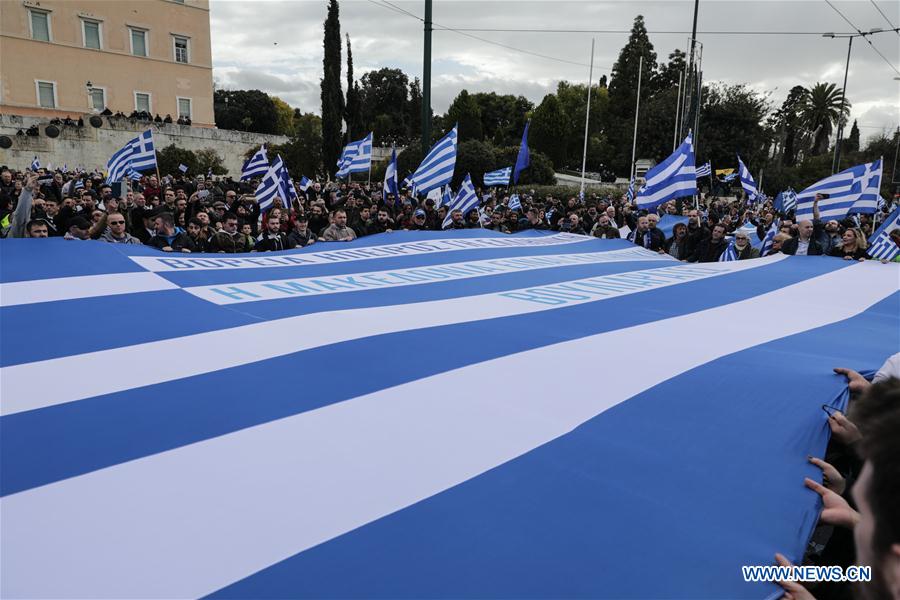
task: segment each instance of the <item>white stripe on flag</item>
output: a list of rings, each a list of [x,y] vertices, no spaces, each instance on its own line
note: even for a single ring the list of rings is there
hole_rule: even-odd
[[[177,289],[179,286],[154,273],[146,272],[107,274],[10,282],[0,285],[0,307],[64,300]]]
[[[415,303],[313,313],[175,338],[3,367],[0,371],[3,395],[0,412],[2,416],[236,367],[322,346],[381,334],[469,322],[554,309],[560,305],[523,300],[529,294],[530,287],[518,290]],[[778,255],[767,259],[697,265],[689,264],[644,271],[636,275],[624,274],[587,278],[594,282],[616,284],[616,291],[596,290],[582,301],[567,302],[566,306],[645,291],[763,266],[785,258]],[[105,376],[71,381],[65,378],[47,378],[46,373],[89,373],[98,363],[105,366]],[[42,381],[41,394],[33,393],[36,380]],[[226,354],[216,351],[224,347],[232,349]],[[585,279],[561,282],[570,285]]]
[[[896,281],[871,275],[877,264],[858,264],[738,302],[523,352],[456,369],[335,404],[12,495],[0,500],[4,522],[4,547],[17,549],[4,555],[3,597],[179,598],[204,596],[287,558],[455,486],[560,437],[595,416],[653,386],[728,354],[850,318],[896,291]],[[525,373],[564,363],[575,373],[596,370],[598,356],[616,377],[604,382],[604,394],[585,394],[581,378],[495,377],[495,373]],[[660,339],[682,339],[680,350],[659,361],[644,361],[646,345]],[[809,298],[828,296],[831,302],[809,311]],[[766,321],[766,327],[746,328],[743,323]]]

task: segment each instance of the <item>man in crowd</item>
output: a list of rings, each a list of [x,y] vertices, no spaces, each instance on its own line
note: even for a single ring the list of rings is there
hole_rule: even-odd
[[[782,252],[789,255],[820,256],[824,254],[824,250],[819,242],[813,238],[814,226],[813,222],[809,220],[803,220],[798,223],[798,235],[785,242],[782,247]]]
[[[258,237],[253,250],[257,252],[287,250],[295,247],[288,234],[281,231],[281,226],[280,215],[270,213],[267,217],[265,231]]]
[[[109,243],[134,244],[141,244],[140,240],[126,232],[126,221],[124,215],[120,213],[114,212],[106,215],[106,223],[107,227],[99,239]]]
[[[149,241],[147,245],[157,248],[166,252],[183,252],[188,253],[193,251],[194,247],[189,235],[183,232],[176,231],[174,218],[171,213],[163,212],[157,215],[154,219],[154,226],[155,234]]]
[[[723,223],[718,223],[712,228],[710,237],[704,238],[700,241],[692,255],[688,259],[689,262],[700,262],[702,263],[718,261],[728,244],[725,238],[726,231],[726,227]]]
[[[306,214],[302,213],[296,217],[294,224],[294,230],[288,235],[290,242],[295,247],[305,247],[316,242],[317,236],[308,228],[308,218]]]
[[[217,253],[237,253],[250,252],[252,249],[252,244],[249,237],[239,231],[238,226],[238,218],[236,214],[230,212],[223,214],[222,223],[222,228],[211,236],[209,244],[210,251]]]
[[[347,226],[347,217],[346,212],[342,209],[338,209],[332,212],[332,224],[325,229],[320,237],[322,241],[351,241],[356,239],[356,234],[354,230]]]
[[[629,240],[634,242],[635,244],[644,248],[658,252],[665,252],[664,248],[665,244],[665,236],[663,232],[655,227],[651,229],[647,215],[638,217],[637,222],[637,228],[629,235]]]

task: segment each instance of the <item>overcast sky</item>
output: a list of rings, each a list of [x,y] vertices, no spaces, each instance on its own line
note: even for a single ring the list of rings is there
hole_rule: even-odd
[[[432,105],[441,114],[460,90],[521,94],[537,104],[562,79],[587,82],[591,37],[596,37],[594,77],[609,73],[637,13],[643,15],[659,60],[666,59],[673,48],[685,48],[691,27],[693,0],[643,1],[493,1],[434,0]],[[792,85],[809,86],[819,81],[842,83],[848,41],[821,37],[821,32],[850,32],[852,27],[823,0],[769,1],[700,0],[698,38],[703,44],[704,79],[746,83],[770,93],[779,105]],[[326,0],[211,0],[213,66],[217,85],[231,89],[261,89],[306,112],[320,113],[319,84],[322,67],[322,25],[326,15]],[[425,1],[388,0],[396,9],[381,0],[341,0],[341,35],[350,34],[356,76],[381,67],[400,68],[411,77],[422,74],[422,22],[398,9],[422,17]],[[854,119],[858,119],[863,138],[897,128],[900,114],[900,74],[891,67],[900,68],[900,35],[888,31],[868,38],[887,60],[861,39],[854,40],[847,89]],[[832,1],[858,29],[888,28],[900,22],[900,0]],[[488,42],[439,28],[605,30],[615,33],[585,33],[467,32]],[[738,31],[785,31],[793,35],[740,35],[716,33]]]

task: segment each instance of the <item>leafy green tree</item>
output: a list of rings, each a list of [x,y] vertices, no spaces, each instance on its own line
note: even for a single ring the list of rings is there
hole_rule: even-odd
[[[564,133],[569,126],[569,122],[556,95],[548,94],[544,98],[539,106],[534,110],[529,136],[529,143],[534,149],[547,155],[555,167],[561,168],[565,165],[567,145],[567,140]]]
[[[860,149],[860,132],[856,120],[854,120],[848,137],[842,140],[842,151],[846,153],[853,152],[858,152]]]
[[[566,81],[559,81],[557,88],[556,95],[562,107],[566,122],[566,129],[562,134],[567,139],[565,163],[572,166],[576,165],[580,167],[582,154],[584,147],[584,129],[587,106],[587,86],[583,84],[573,84]],[[597,85],[592,86],[589,130],[589,146],[591,136],[601,135],[609,104],[609,93],[607,88]],[[596,161],[591,161],[591,168],[599,168],[600,163]]]
[[[468,140],[459,142],[454,181],[450,184],[455,188],[461,183],[467,173],[471,174],[472,180],[476,187],[483,187],[483,173],[499,168],[495,147],[490,143],[477,140]]]
[[[183,164],[188,167],[188,175],[195,175],[201,173],[205,175],[206,172],[200,170],[197,157],[194,152],[176,146],[172,144],[157,151],[157,163],[161,174],[175,174],[180,173],[179,166]]]
[[[795,164],[802,145],[806,137],[801,110],[808,92],[803,86],[797,85],[790,90],[787,97],[778,110],[773,113],[770,123],[776,133],[779,142],[777,148],[780,158],[778,162],[781,166],[790,167]]]
[[[407,125],[407,135],[406,140],[421,139],[422,115],[423,98],[422,95],[421,84],[417,76],[409,85],[409,101],[405,113],[405,122]]]
[[[467,90],[463,89],[457,96],[451,104],[446,114],[446,118],[450,121],[458,124],[458,134],[460,140],[468,140],[481,141],[483,137],[481,109],[475,98],[470,95]]]
[[[362,76],[359,89],[361,105],[362,117],[366,129],[373,131],[377,143],[403,145],[409,138],[408,78],[400,69],[383,68],[376,71],[367,72]]]
[[[211,170],[214,175],[223,175],[227,173],[227,169],[225,168],[223,159],[214,148],[204,148],[199,150],[195,153],[197,173],[206,175]]]
[[[338,0],[329,0],[327,17],[324,24],[324,38],[323,77],[321,81],[322,149],[322,156],[326,172],[333,175],[337,169],[336,164],[342,150],[342,119],[344,112],[344,101],[341,86],[341,42]]]
[[[528,115],[534,108],[533,104],[522,96],[502,95],[492,92],[488,93],[477,93],[469,95],[479,106],[481,113],[481,123],[483,138],[497,145],[508,145],[516,143],[520,140]]]
[[[744,84],[732,85],[718,83],[704,86],[700,126],[699,151],[702,158],[698,162],[712,161],[714,168],[736,167],[736,154],[740,154],[743,160],[757,170],[765,163],[764,149],[770,141],[769,132],[765,126],[765,121],[769,108],[767,99]]]
[[[276,111],[277,132],[282,135],[290,136],[294,135],[293,122],[294,109],[288,103],[276,96],[272,96],[271,99],[275,107]]]
[[[279,134],[278,123],[278,114],[275,103],[267,94],[259,90],[215,90],[214,95],[214,110],[216,123],[219,128],[268,134]]]

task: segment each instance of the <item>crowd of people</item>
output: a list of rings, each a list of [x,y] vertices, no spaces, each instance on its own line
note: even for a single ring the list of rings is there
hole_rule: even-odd
[[[234,253],[276,251],[329,242],[350,241],[364,236],[400,230],[442,230],[481,228],[507,234],[530,229],[559,231],[606,239],[627,238],[636,245],[689,262],[716,262],[732,240],[739,261],[761,256],[756,244],[775,226],[779,229],[767,254],[826,255],[865,261],[866,240],[892,208],[889,202],[882,215],[859,215],[855,219],[821,220],[815,207],[815,219],[795,221],[792,214],[778,214],[770,200],[753,205],[740,198],[701,197],[697,201],[669,202],[648,213],[638,209],[626,196],[540,197],[529,189],[517,193],[521,208],[511,209],[507,193],[480,190],[482,206],[465,214],[439,205],[433,199],[417,198],[404,189],[398,198],[383,194],[381,185],[315,181],[290,204],[279,200],[262,212],[253,194],[257,182],[183,175],[146,176],[121,190],[105,184],[101,173],[32,171],[1,168],[0,173],[0,223],[4,237],[57,237],[125,244],[143,244],[168,252]],[[834,369],[847,377],[852,395],[849,416],[830,410],[831,442],[826,456],[809,460],[823,471],[824,485],[807,478],[804,485],[820,495],[825,508],[803,560],[808,564],[851,565],[855,562],[872,566],[875,576],[866,597],[900,599],[900,433],[900,380],[900,353],[890,358],[871,384],[855,371]],[[830,583],[807,588],[796,582],[782,581],[787,598],[846,598],[850,584]],[[665,215],[685,217],[667,237],[657,225]],[[893,230],[891,237],[900,247],[900,230]],[[777,563],[787,566],[788,560],[779,553]]]
[[[518,208],[509,208],[510,196],[502,187],[478,190],[482,205],[463,214],[431,198],[417,197],[404,188],[398,197],[383,193],[381,184],[316,182],[297,192],[298,198],[290,203],[279,198],[262,213],[255,197],[256,182],[175,174],[160,178],[150,174],[122,189],[105,184],[101,173],[14,170],[0,169],[0,221],[4,237],[60,237],[116,243],[142,243],[166,251],[231,253],[293,249],[319,242],[348,241],[364,236],[397,230],[486,229],[508,234],[529,229],[561,231],[610,239],[624,237],[643,247],[689,262],[716,262],[732,241],[739,260],[759,257],[759,243],[775,222],[779,230],[766,254],[776,253],[837,256],[855,260],[867,260],[866,243],[879,219],[883,220],[892,208],[889,202],[880,215],[859,215],[841,220],[814,219],[795,222],[793,213],[777,213],[770,198],[762,203],[749,203],[739,197],[706,197],[667,202],[654,211],[641,211],[627,197],[591,194],[585,197],[549,195],[542,197],[530,190],[518,191]],[[667,235],[657,226],[663,215],[688,217]],[[894,230],[891,237],[900,246],[900,230]],[[756,229],[748,234],[747,223]]]

